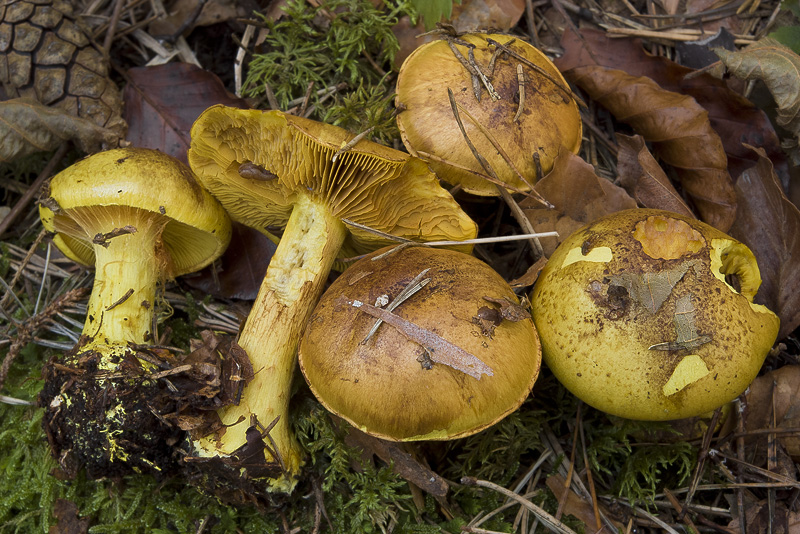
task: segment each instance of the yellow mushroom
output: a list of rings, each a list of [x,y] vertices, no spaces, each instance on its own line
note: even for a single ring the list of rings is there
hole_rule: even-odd
[[[756,376],[777,335],[780,320],[772,311],[753,301],[761,281],[755,257],[747,247],[714,228],[691,218],[660,210],[637,209],[618,212],[589,224],[568,237],[556,250],[539,276],[531,296],[534,320],[541,338],[545,363],[569,390],[593,407],[621,417],[644,420],[674,420],[701,415],[720,407],[741,394]]]
[[[475,33],[461,36],[451,44],[445,38],[418,47],[404,62],[398,75],[396,105],[400,111],[397,120],[403,142],[410,153],[426,160],[441,179],[452,184],[460,184],[468,192],[480,195],[498,195],[496,185],[486,179],[486,172],[466,142],[455,118],[448,95],[451,89],[467,134],[479,153],[493,169],[500,181],[517,190],[527,191],[538,178],[534,154],[538,154],[542,172],[547,174],[560,150],[578,151],[581,143],[582,125],[578,107],[564,78],[548,58],[532,45],[508,35]],[[497,148],[505,152],[511,166]]]
[[[302,463],[301,452],[289,426],[288,404],[299,339],[337,256],[361,254],[392,242],[363,228],[364,226],[411,240],[465,240],[476,236],[476,226],[441,186],[422,160],[365,140],[348,147],[353,135],[339,128],[275,111],[244,110],[215,106],[205,111],[193,126],[189,162],[205,186],[221,201],[233,219],[264,232],[284,230],[251,312],[242,328],[238,342],[250,357],[256,378],[246,386],[239,405],[226,408],[219,413],[226,427],[222,436],[209,436],[193,443],[195,455],[230,467],[210,475],[238,487],[242,480],[262,484],[270,491],[291,492]],[[248,435],[270,426],[268,448],[248,456],[249,467],[241,469],[241,458],[248,452]]]
[[[177,160],[155,150],[128,148],[101,152],[83,159],[53,177],[39,210],[44,227],[54,233],[53,241],[65,255],[80,263],[94,266],[95,277],[81,340],[77,347],[46,369],[46,382],[40,400],[46,408],[45,424],[56,456],[72,471],[83,465],[91,477],[115,476],[131,470],[161,472],[173,461],[166,443],[181,433],[155,416],[166,385],[147,377],[157,367],[136,346],[153,345],[153,324],[158,285],[179,275],[199,270],[221,255],[230,240],[230,221],[221,205],[200,185],[188,167]]]

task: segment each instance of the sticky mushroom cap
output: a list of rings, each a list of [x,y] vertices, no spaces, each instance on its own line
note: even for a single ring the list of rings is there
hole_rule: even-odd
[[[209,264],[223,252],[230,239],[230,220],[222,207],[201,185],[188,167],[176,159],[156,150],[137,148],[121,148],[94,154],[77,162],[52,178],[49,184],[49,196],[58,206],[47,203],[40,205],[40,217],[46,229],[55,233],[53,240],[62,252],[75,261],[87,265],[94,265],[92,239],[96,236],[88,235],[71,219],[78,211],[81,217],[92,217],[93,211],[106,210],[116,207],[163,215],[166,221],[162,234],[163,245],[170,258],[170,275],[175,276],[198,270]],[[130,224],[120,218],[120,225]]]
[[[761,281],[755,257],[746,246],[718,230],[695,219],[660,210],[636,209],[618,212],[598,220],[571,234],[556,250],[539,276],[531,296],[534,319],[542,341],[544,360],[553,373],[571,392],[595,408],[623,417],[644,420],[673,420],[701,415],[727,403],[743,392],[756,376],[777,335],[780,320],[766,307],[752,302]]]
[[[517,321],[501,320],[491,336],[485,335],[476,318],[487,313],[495,318],[500,308],[483,297],[518,302],[512,290],[499,274],[478,259],[460,252],[412,246],[375,261],[370,258],[388,250],[383,249],[356,262],[335,281],[321,299],[310,320],[300,345],[300,366],[312,390],[323,405],[363,431],[382,438],[398,441],[443,440],[466,436],[487,428],[518,408],[530,391],[538,374],[541,358],[539,340],[530,318]],[[443,363],[433,363],[432,368],[426,370],[420,361],[424,352],[421,345],[409,339],[393,326],[383,323],[369,341],[362,342],[375,321],[374,317],[341,302],[340,297],[372,303],[385,294],[389,302],[424,269],[430,269],[425,276],[430,282],[396,308],[393,313],[442,337],[478,358],[492,369],[492,376],[482,375],[479,380]]]
[[[402,152],[371,142],[363,140],[334,159],[334,154],[354,137],[350,132],[334,126],[274,111],[244,110],[217,105],[207,109],[192,127],[192,144],[189,154],[190,164],[203,183],[224,206],[234,220],[268,233],[284,227],[300,194],[325,202],[334,215],[400,237],[423,240],[462,240],[474,237],[477,231],[475,224],[440,185],[425,163]],[[369,252],[391,242],[348,223],[349,234],[340,255],[347,256]],[[238,171],[243,164],[259,166],[265,173],[261,179],[246,178]]]
[[[475,33],[458,38],[472,45],[475,63],[486,74],[495,49],[486,39],[492,39],[508,47],[547,73],[550,79],[516,58],[502,55],[496,59],[494,72],[488,77],[500,98],[494,101],[482,84],[480,102],[475,98],[472,76],[455,55],[445,40],[432,41],[415,49],[403,63],[398,76],[396,105],[400,110],[397,120],[403,142],[410,153],[426,160],[441,179],[453,184],[460,184],[468,192],[481,195],[498,195],[496,186],[479,175],[485,173],[464,139],[456,121],[448,97],[448,88],[452,90],[455,100],[463,109],[460,113],[466,132],[479,153],[487,160],[501,181],[521,190],[530,189],[509,166],[487,137],[485,132],[494,137],[517,169],[531,183],[535,183],[537,174],[533,155],[538,152],[543,172],[548,173],[560,149],[578,152],[581,143],[582,125],[578,107],[569,90],[567,82],[549,59],[532,45],[508,35]],[[520,86],[518,76],[518,65],[522,66],[525,82],[525,98],[519,120],[514,121],[519,105]],[[469,56],[467,46],[455,45],[465,59]]]

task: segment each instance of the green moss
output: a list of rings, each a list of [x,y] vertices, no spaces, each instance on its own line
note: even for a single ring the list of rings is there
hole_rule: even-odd
[[[249,65],[243,91],[246,96],[261,97],[265,94],[265,83],[271,88],[281,109],[287,109],[291,100],[304,97],[310,82],[314,82],[314,91],[310,102],[316,109],[311,118],[339,125],[354,132],[360,132],[375,126],[372,138],[385,142],[397,136],[396,128],[390,119],[393,82],[390,78],[399,44],[392,29],[402,15],[416,13],[406,0],[392,0],[377,9],[370,0],[325,0],[315,9],[302,0],[290,0],[284,8],[284,15],[276,22],[263,19],[269,30],[260,51],[255,53]],[[315,91],[338,85],[345,84],[348,88],[323,104]]]

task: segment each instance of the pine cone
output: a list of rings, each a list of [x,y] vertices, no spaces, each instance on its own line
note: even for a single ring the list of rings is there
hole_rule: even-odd
[[[108,77],[108,67],[103,53],[91,42],[86,29],[73,15],[70,4],[62,0],[0,0],[0,80],[6,99],[21,97],[32,98],[46,105],[89,120],[118,134],[122,138],[127,127],[121,116],[122,102],[119,90]]]

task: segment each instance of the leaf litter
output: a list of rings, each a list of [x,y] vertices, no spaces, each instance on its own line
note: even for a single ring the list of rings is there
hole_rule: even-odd
[[[751,413],[766,406],[768,412],[759,419],[750,419],[743,425],[749,441],[752,436],[765,441],[758,444],[748,441],[746,447],[737,447],[734,439],[721,432],[719,443],[714,443],[724,455],[736,456],[740,450],[755,455],[745,457],[751,466],[774,469],[788,456],[797,454],[797,418],[793,414],[796,410],[794,399],[784,393],[798,390],[794,380],[787,378],[796,364],[795,350],[791,345],[798,322],[797,283],[796,236],[800,234],[797,230],[797,210],[785,196],[783,189],[788,183],[787,166],[776,133],[763,112],[731,89],[730,85],[704,74],[685,77],[691,71],[666,58],[672,53],[669,41],[655,37],[645,39],[653,54],[644,52],[641,40],[622,38],[609,39],[606,32],[582,29],[580,39],[568,28],[562,35],[546,30],[565,26],[559,11],[572,17],[572,4],[559,2],[556,9],[528,2],[503,2],[504,8],[499,10],[500,2],[472,2],[464,0],[464,12],[470,12],[471,4],[482,4],[487,15],[497,17],[498,10],[513,14],[509,23],[513,27],[523,15],[536,26],[529,31],[530,39],[541,44],[548,53],[556,50],[547,48],[562,40],[566,53],[561,60],[566,64],[574,60],[577,49],[579,59],[573,67],[597,66],[620,68],[632,77],[649,76],[663,89],[690,95],[707,110],[711,127],[719,135],[727,160],[727,168],[733,178],[738,206],[731,233],[749,245],[758,257],[764,283],[757,297],[778,312],[782,320],[781,338],[788,339],[791,346],[778,347],[768,360],[768,365],[790,364],[780,368],[781,374],[766,374],[754,383],[749,394],[743,401],[747,407],[744,413]],[[669,206],[683,213],[682,202],[690,212],[698,207],[684,179],[671,183],[671,171],[661,172],[659,163],[669,159],[656,149],[650,155],[647,140],[637,139],[629,143],[619,134],[630,130],[613,125],[596,110],[596,100],[589,100],[590,111],[585,119],[589,128],[586,133],[587,143],[580,157],[566,155],[550,176],[536,184],[536,190],[556,209],[547,209],[522,200],[528,221],[539,231],[549,228],[557,229],[562,237],[581,225],[607,213],[634,206]],[[577,488],[575,484],[582,485],[587,473],[585,469],[569,477],[571,490],[578,500],[568,498],[565,513],[574,510],[588,526],[597,516],[597,505],[602,513],[626,519],[631,528],[651,528],[655,519],[676,527],[682,508],[688,511],[689,524],[709,525],[706,521],[713,521],[715,526],[725,525],[736,532],[743,531],[739,525],[739,517],[747,522],[747,531],[752,532],[767,528],[797,525],[798,513],[782,500],[776,501],[767,484],[772,480],[762,472],[728,461],[727,466],[713,460],[713,455],[708,454],[711,469],[720,476],[730,474],[729,485],[737,490],[723,489],[729,501],[716,503],[715,514],[705,515],[704,507],[692,507],[701,497],[684,500],[676,487],[672,487],[677,502],[654,499],[660,513],[654,514],[622,498],[623,514],[609,497],[611,485],[601,472],[594,472],[594,482],[600,491],[599,504],[592,499],[592,492]],[[153,141],[159,149],[181,151],[180,146],[186,147],[188,127],[193,119],[177,116],[193,107],[201,110],[214,101],[232,101],[220,91],[218,81],[209,85],[209,101],[194,94],[175,99],[174,87],[186,73],[202,89],[211,77],[208,71],[191,72],[187,64],[196,61],[191,51],[181,47],[181,37],[173,42],[165,41],[161,44],[147,41],[145,32],[135,33],[137,21],[147,19],[147,13],[138,13],[136,17],[127,17],[136,10],[149,10],[150,6],[124,6],[115,28],[97,29],[101,37],[106,30],[113,37],[115,31],[142,45],[152,64],[168,61],[168,55],[183,61],[162,66],[163,74],[154,69],[148,69],[135,81],[143,111],[134,111],[132,95],[125,99],[130,107],[127,117],[135,133],[128,136],[138,145]],[[207,286],[200,286],[200,294],[213,294],[212,301],[199,303],[191,315],[201,324],[214,324],[235,334],[237,324],[246,313],[247,297],[236,288],[227,293],[210,291]],[[583,419],[589,415],[602,423],[585,426],[590,439],[585,445],[595,453],[603,450],[601,434],[608,431],[609,422],[585,407],[573,423],[566,423],[568,408],[547,406],[551,410],[564,410],[558,417],[558,439],[550,440],[546,431],[537,432],[546,451],[556,451],[558,442],[570,443],[571,428],[583,428]],[[113,143],[113,138],[102,132],[93,132],[91,127],[75,137],[70,129],[79,127],[60,116],[54,124],[64,132],[54,136],[43,129],[35,135],[49,135],[38,148],[53,149],[72,135],[82,152],[89,152],[106,143]],[[25,273],[25,290],[21,281],[11,283],[15,299],[7,309],[21,311],[30,297],[31,284],[39,284],[46,279],[54,279],[55,266],[34,272],[33,264],[25,266],[15,258],[17,273]],[[501,266],[511,262],[513,257],[526,257],[515,248],[511,257],[502,254],[512,245],[480,245],[480,253],[487,254],[492,261]],[[473,211],[479,215],[482,232],[497,235],[515,223],[499,216],[485,216],[483,211]],[[196,8],[190,1],[182,3],[182,15],[170,22],[174,28],[185,27],[187,36],[195,27],[190,15]],[[761,18],[737,19],[734,9],[723,13],[725,20],[739,21],[735,32],[757,34],[753,21],[766,20],[766,13]],[[486,432],[493,447],[503,451],[505,437],[512,436],[515,427],[509,422],[500,424],[501,433]],[[35,342],[60,343],[45,339],[51,335],[50,329],[63,333],[64,318],[59,316],[34,335]],[[656,19],[628,17],[624,9],[603,23],[608,30],[608,20],[625,20],[628,25],[652,25],[658,31]],[[676,315],[676,339],[671,343],[688,343],[696,337],[689,323],[679,324]],[[209,517],[224,518],[226,512],[209,504],[208,513],[204,510],[195,523],[195,528],[206,529]],[[409,463],[404,479],[423,481],[428,468],[415,462]],[[685,15],[677,3],[669,3],[668,13],[678,13],[688,21],[701,17],[691,10],[703,9],[688,5]],[[529,274],[521,279],[520,286],[524,288],[532,283],[545,258],[529,263]],[[235,279],[232,268],[246,260],[238,257],[221,271],[206,273],[210,281],[231,273]],[[542,485],[539,468],[531,461],[529,472],[529,489]],[[184,312],[188,309],[185,296],[173,293],[169,295],[171,305]],[[66,517],[83,517],[82,508],[94,509],[75,498],[78,508],[66,508]],[[424,513],[427,521],[434,515],[449,513],[453,509],[443,500],[436,500],[439,509],[432,515],[427,509]],[[597,22],[599,14],[592,6],[581,12],[584,22]],[[403,456],[400,452],[384,453],[376,455],[385,463],[397,462]],[[183,376],[182,366],[177,365],[160,379],[175,380]],[[503,315],[503,303],[493,303],[501,309],[486,307],[498,313],[490,313],[487,320],[493,323]],[[534,395],[547,398],[549,383],[544,376]],[[761,454],[771,447],[777,450],[778,465]],[[12,365],[12,377],[7,388],[16,388],[19,364]],[[387,443],[361,444],[360,449],[383,450]],[[436,460],[441,468],[440,451],[427,449],[427,459]],[[545,250],[555,247],[558,238],[541,238]],[[744,491],[740,486],[743,480],[740,472],[749,472],[750,486]],[[489,522],[484,526],[509,532],[509,525]],[[152,118],[150,126],[139,129],[135,119]],[[607,454],[617,454],[625,441],[617,440]],[[765,391],[759,385],[763,379],[764,384],[773,384],[765,395],[753,395],[754,391]],[[80,318],[80,305],[72,305],[65,311]],[[710,210],[717,217],[723,218],[724,206],[720,205]],[[532,501],[537,498],[536,490],[525,493],[525,500]],[[233,380],[227,389],[234,398],[238,387]],[[736,495],[743,495],[741,513],[737,510]],[[197,422],[187,417],[179,424],[191,426]],[[11,323],[11,336],[18,332],[19,323]],[[499,212],[498,204],[481,205],[483,210],[489,207]],[[762,148],[756,151],[742,146],[742,142]],[[427,508],[426,499],[414,500],[422,503],[417,510]],[[442,490],[432,486],[427,489],[433,495]],[[696,453],[702,457],[707,451],[702,445]],[[241,376],[237,370],[231,366],[231,377]],[[180,282],[182,290],[191,285],[188,280]],[[700,497],[705,490],[702,482],[697,489]],[[673,33],[668,28],[664,35],[677,35],[679,28]],[[518,34],[529,27],[522,25],[517,28]],[[634,10],[643,8],[641,4],[634,1]],[[153,76],[154,84],[147,85],[148,76]],[[157,84],[162,77],[173,82]],[[61,265],[74,269],[69,263],[59,260]],[[243,58],[251,51],[240,48]],[[781,110],[791,109],[791,103],[787,106],[778,105]],[[12,235],[18,236],[21,231],[13,228]],[[569,397],[564,397],[565,405],[571,406]],[[174,521],[184,525],[175,515],[171,515]],[[543,464],[555,470],[557,464]],[[588,45],[592,47],[589,53],[582,49]],[[709,179],[699,181],[704,184],[714,182]],[[616,527],[624,529],[626,525],[620,522]],[[724,195],[718,194],[716,200],[725,199]],[[529,417],[527,412],[514,417]],[[502,479],[510,488],[513,482]],[[41,124],[48,124],[40,118],[35,119]],[[541,399],[532,399],[538,407]],[[211,0],[210,8],[219,7]],[[156,141],[160,138],[172,140],[167,142]],[[113,10],[106,10],[109,20]],[[581,170],[575,174],[565,169]],[[714,21],[702,23],[711,27]],[[460,474],[449,478],[457,481]],[[1,351],[9,344],[0,344]],[[570,461],[561,464],[573,467]],[[259,432],[258,442],[264,443]],[[775,421],[783,425],[776,429]],[[552,239],[552,247],[545,242]],[[781,415],[784,409],[790,415]],[[581,468],[579,460],[574,467]],[[106,8],[114,7],[112,1]],[[592,61],[586,63],[588,55]],[[162,514],[173,513],[162,510]]]

